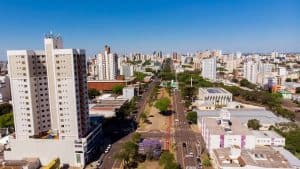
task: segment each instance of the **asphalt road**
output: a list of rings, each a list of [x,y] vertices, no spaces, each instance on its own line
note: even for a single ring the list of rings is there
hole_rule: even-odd
[[[176,120],[174,125],[175,127],[175,131],[174,136],[176,145],[176,149],[177,153],[176,152],[178,162],[181,166],[182,168],[191,167],[195,167],[197,166],[196,161],[196,157],[198,156],[197,147],[197,140],[196,135],[191,129],[185,116],[184,103],[181,102],[181,97],[178,90],[174,90],[176,91],[173,94],[173,104],[175,112],[175,119],[178,119],[178,121]]]
[[[119,152],[120,149],[123,143],[131,139],[132,132],[111,145],[113,146],[112,147],[110,151],[104,156],[103,161],[103,166],[100,168],[103,169],[112,169],[112,168],[120,166],[120,161],[116,160],[113,158],[116,153]],[[155,85],[155,83],[158,83],[159,81],[156,77],[149,85],[148,90],[145,91],[142,95],[137,104],[137,106],[138,110],[136,119],[138,120],[140,115],[144,110],[148,100],[148,98]],[[145,137],[149,137],[148,136],[144,134],[143,136]],[[151,133],[150,134],[151,136]]]

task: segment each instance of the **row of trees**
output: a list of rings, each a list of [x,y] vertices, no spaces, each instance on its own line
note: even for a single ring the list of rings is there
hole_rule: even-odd
[[[238,87],[234,86],[226,86],[222,84],[217,84],[216,86],[222,87],[224,88],[233,94],[234,97],[239,97],[247,101],[253,102],[259,104],[261,104],[265,106],[277,114],[283,117],[293,120],[295,119],[295,113],[281,106],[282,102],[282,98],[281,94],[277,93],[270,93],[267,91],[259,91],[255,90],[253,91],[244,90]]]
[[[285,148],[289,150],[290,152],[294,154],[299,158],[300,158],[300,128],[297,124],[293,123],[287,123],[285,124],[279,124],[283,126],[272,126],[270,129],[274,130],[284,137],[285,137],[286,141],[285,142]]]

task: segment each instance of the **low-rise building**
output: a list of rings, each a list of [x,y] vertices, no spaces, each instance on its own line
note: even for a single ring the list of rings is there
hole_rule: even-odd
[[[232,101],[232,94],[224,89],[222,88],[199,88],[198,98],[200,102],[210,102],[214,104],[215,105],[219,105],[223,106],[228,104],[228,103]]]
[[[135,87],[131,86],[128,86],[123,88],[123,93],[122,91],[123,95],[123,98],[125,98],[129,100],[130,100],[134,97],[136,92],[135,91]]]
[[[255,130],[251,132],[254,134],[255,138],[255,144],[258,146],[285,146],[285,138],[281,136],[273,131],[255,131]]]
[[[242,124],[246,126],[248,120],[252,119],[256,119],[260,121],[261,126],[260,130],[268,130],[271,125],[275,125],[277,123],[286,122],[290,122],[288,119],[278,116],[262,107],[258,107],[260,108],[231,108],[211,110],[194,110],[197,111],[198,121],[198,125],[201,125],[201,119],[204,117],[209,117],[218,118],[220,114],[221,111],[225,110],[229,112],[230,112],[232,118],[238,118]]]
[[[221,113],[219,118],[210,118],[206,117],[202,118],[201,123],[201,133],[206,144],[206,147],[210,153],[214,149],[230,147],[234,145],[241,147],[242,149],[246,148],[247,149],[253,149],[255,146],[255,138],[248,128],[241,124],[241,123],[238,118],[231,118],[229,113],[225,111]]]
[[[221,169],[283,169],[288,168],[286,169],[292,168],[286,159],[279,153],[273,149],[269,147],[265,146],[261,147],[257,147],[254,149],[248,150],[250,149],[241,149],[237,146],[233,146],[231,147],[215,149],[212,151],[211,156],[213,163],[214,168]]]
[[[123,97],[124,96],[115,97],[110,94],[104,94],[96,99],[96,102],[89,105],[89,111],[90,115],[97,116],[101,116],[107,118],[114,117],[116,116],[118,111],[124,104],[128,102],[128,99]]]

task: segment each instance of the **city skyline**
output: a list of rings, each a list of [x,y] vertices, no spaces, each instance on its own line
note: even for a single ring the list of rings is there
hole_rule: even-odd
[[[236,0],[224,1],[176,1],[144,1],[128,1],[124,2],[117,0],[106,2],[88,1],[83,4],[78,1],[73,2],[47,1],[20,1],[14,0],[0,3],[0,19],[4,24],[0,28],[0,35],[4,40],[0,42],[0,60],[6,60],[6,50],[15,49],[38,49],[43,46],[35,46],[41,43],[41,35],[51,31],[64,35],[65,44],[86,49],[88,58],[102,51],[103,45],[108,44],[114,52],[121,53],[140,52],[151,53],[156,50],[170,53],[174,51],[183,53],[209,49],[220,49],[226,52],[240,51],[245,52],[270,52],[274,50],[281,52],[299,52],[300,44],[300,32],[298,28],[300,25],[298,8],[300,1],[290,0],[286,1],[280,0],[268,1],[249,0],[241,1]],[[22,29],[27,27],[31,29]]]

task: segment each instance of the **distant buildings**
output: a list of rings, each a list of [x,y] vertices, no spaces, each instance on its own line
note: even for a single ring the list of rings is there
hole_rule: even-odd
[[[110,47],[106,45],[105,48],[104,54],[100,53],[99,53],[97,57],[98,57],[98,66],[99,74],[98,80],[115,80],[117,75],[118,75],[118,59],[117,54],[113,53],[110,52]]]
[[[42,163],[45,164],[57,157],[64,163],[79,167],[84,167],[96,150],[99,145],[99,137],[101,137],[101,125],[97,126],[95,130],[90,128],[88,106],[88,95],[87,91],[85,51],[81,49],[64,49],[61,37],[49,33],[44,40],[45,50],[36,51],[30,50],[13,50],[7,51],[9,66],[9,74],[11,81],[12,101],[14,113],[15,127],[15,132],[14,137],[11,137],[8,147],[4,154],[5,159],[16,160],[20,160],[26,157],[39,157]]]
[[[258,64],[256,62],[250,61],[246,61],[244,64],[244,78],[248,80],[250,82],[254,84],[256,84],[257,80],[258,68]]]
[[[134,76],[134,66],[132,64],[126,63],[122,63],[121,66],[120,71],[120,75],[124,75],[126,79],[127,78]]]
[[[0,75],[0,103],[3,102],[7,102],[11,100],[11,93],[10,84],[10,80],[8,76],[9,75]]]
[[[214,57],[207,59],[203,59],[202,62],[202,77],[210,80],[215,81],[216,79],[216,67],[217,69],[216,61],[216,57]]]

